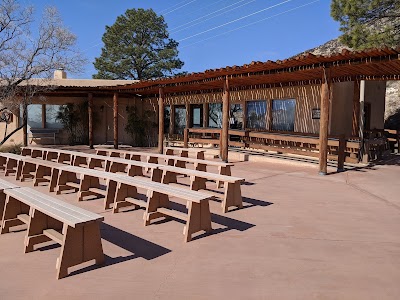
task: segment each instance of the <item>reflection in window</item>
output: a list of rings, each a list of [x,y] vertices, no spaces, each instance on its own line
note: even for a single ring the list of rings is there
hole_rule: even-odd
[[[42,105],[40,104],[29,104],[27,110],[27,118],[28,130],[31,128],[42,128]]]
[[[242,105],[240,104],[231,104],[230,107],[230,113],[229,111],[230,117],[230,129],[243,129],[243,112]]]
[[[50,128],[59,129],[63,128],[63,126],[59,119],[58,121],[57,119],[57,115],[61,106],[62,105],[47,105],[46,103],[46,128]]]
[[[203,125],[203,118],[202,114],[203,110],[203,106],[201,105],[192,105],[190,106],[192,111],[191,118],[192,116],[191,125],[193,127],[202,127]]]
[[[164,106],[164,134],[165,134],[169,133],[170,121],[170,117],[171,107],[169,105],[165,105],[167,106]]]
[[[247,107],[247,121],[246,128],[261,128],[265,129],[266,127],[266,101],[248,101],[247,103],[246,101]]]
[[[183,132],[186,126],[186,107],[184,106],[175,106],[175,132],[173,133],[183,135]]]
[[[283,100],[272,100],[272,130],[279,131],[294,131],[295,111],[296,102],[295,99],[287,99]]]
[[[222,103],[210,103],[209,106],[209,127],[216,128],[222,128]]]

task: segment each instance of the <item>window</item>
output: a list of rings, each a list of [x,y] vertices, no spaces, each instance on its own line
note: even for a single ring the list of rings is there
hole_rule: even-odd
[[[294,131],[295,112],[296,100],[294,99],[287,99],[283,100],[272,100],[272,130],[279,131]]]
[[[210,103],[209,106],[209,127],[214,128],[222,128],[222,103]]]
[[[243,129],[243,112],[242,105],[240,104],[231,104],[230,107],[230,129]]]
[[[175,132],[173,133],[183,135],[183,132],[186,126],[186,107],[184,106],[175,106]]]
[[[193,104],[195,105],[190,105],[191,111],[191,127],[202,127],[203,125],[203,106],[201,105]]]
[[[265,129],[266,127],[266,101],[249,101],[246,103],[247,107],[247,121],[246,128],[260,128]]]
[[[29,104],[27,110],[27,119],[28,129],[31,128],[42,128],[42,105],[40,104]],[[22,109],[21,112],[22,114]]]
[[[59,129],[63,128],[63,126],[59,120],[57,120],[57,115],[59,111],[59,110],[62,105],[47,105],[46,103],[46,128],[50,128]]]
[[[164,134],[168,134],[169,133],[170,121],[170,116],[171,108],[168,104],[167,106],[164,106]]]

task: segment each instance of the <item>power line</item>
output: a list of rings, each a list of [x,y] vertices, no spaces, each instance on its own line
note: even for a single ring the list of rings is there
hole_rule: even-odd
[[[198,0],[193,0],[189,2],[178,7],[163,14],[164,16],[169,14],[186,6]]]
[[[275,17],[282,15],[301,8],[305,7],[320,1],[321,0],[316,0],[311,2],[310,2],[300,6],[290,9],[285,11],[266,18],[241,26],[236,28],[208,38],[189,44],[182,47],[180,48],[186,48],[196,44],[201,43],[208,40],[224,35],[243,28],[256,24]]]
[[[204,20],[196,23],[190,26],[187,27],[184,26],[186,26],[195,22],[199,20],[203,19],[220,11],[236,5],[242,2],[246,1],[247,0],[242,0],[227,6],[208,14],[191,21],[176,27],[172,29],[171,33],[178,32],[194,26],[201,23],[221,15],[238,8],[256,1],[257,0],[252,0],[246,3],[228,10]],[[175,30],[183,27],[185,28],[178,30]]]
[[[212,28],[201,32],[182,39],[177,42],[179,42],[184,41],[203,34],[214,30],[228,25],[247,18],[254,15],[258,14],[267,10],[271,9],[289,2],[294,1],[292,0],[288,0],[284,1],[274,5],[255,12],[253,13],[239,18],[223,24]]]
[[[187,0],[183,0],[185,1],[182,1],[168,8],[164,9],[159,12],[160,14],[164,12],[174,8],[186,2],[187,2]]]

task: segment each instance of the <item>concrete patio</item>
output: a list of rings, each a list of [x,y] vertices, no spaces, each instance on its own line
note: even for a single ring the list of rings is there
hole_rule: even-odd
[[[23,254],[25,230],[0,236],[0,299],[293,299],[400,299],[400,156],[393,156],[384,164],[352,169],[342,173],[332,173],[327,176],[318,176],[318,166],[283,162],[279,160],[236,162],[231,175],[247,178],[242,188],[245,208],[221,214],[220,202],[210,201],[214,231],[212,235],[202,235],[187,244],[183,243],[183,223],[174,220],[143,227],[143,210],[129,211],[116,214],[103,210],[102,200],[98,199],[77,203],[75,194],[63,194],[56,197],[105,216],[105,221],[101,229],[102,241],[107,263],[102,267],[89,267],[81,269],[62,280],[55,280],[55,265],[60,247],[50,245],[28,254]],[[1,173],[0,178],[15,182],[14,176],[6,177]],[[48,193],[47,187],[41,185],[37,190]],[[30,181],[19,184],[32,187]]]

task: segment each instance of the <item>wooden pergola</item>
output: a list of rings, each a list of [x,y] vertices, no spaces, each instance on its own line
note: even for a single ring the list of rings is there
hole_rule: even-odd
[[[319,168],[320,174],[327,174],[328,146],[328,131],[330,114],[329,109],[331,84],[335,82],[356,81],[362,85],[365,80],[400,80],[400,48],[385,48],[354,52],[345,50],[340,53],[327,56],[314,55],[309,53],[281,61],[254,62],[246,65],[221,68],[198,73],[193,73],[182,76],[143,81],[128,85],[106,88],[114,91],[114,111],[118,104],[118,93],[138,94],[142,97],[158,97],[159,115],[159,128],[158,147],[160,154],[163,150],[164,108],[166,97],[211,92],[221,92],[223,107],[223,115],[221,140],[221,159],[226,162],[228,158],[228,143],[230,91],[237,90],[290,86],[319,85],[321,89],[319,143]],[[360,105],[359,92],[361,87],[357,86],[353,102],[353,132],[358,133],[359,127]],[[114,113],[114,132],[118,133],[118,118]]]

